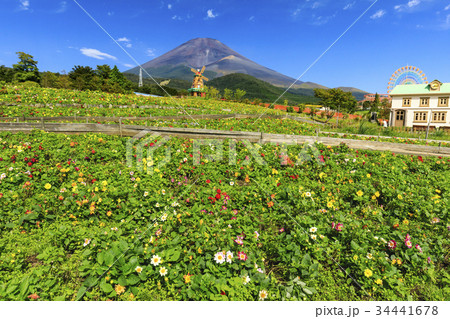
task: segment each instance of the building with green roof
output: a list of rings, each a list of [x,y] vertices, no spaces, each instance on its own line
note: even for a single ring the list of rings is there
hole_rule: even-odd
[[[435,80],[430,83],[397,85],[390,93],[392,99],[392,103],[390,121],[390,126],[397,127],[411,127],[417,130],[423,130],[428,127],[432,129],[443,128],[441,129],[450,130],[449,106],[450,94],[450,83],[443,83],[437,80]]]

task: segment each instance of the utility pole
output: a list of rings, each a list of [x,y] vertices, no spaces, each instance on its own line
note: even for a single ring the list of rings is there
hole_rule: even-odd
[[[141,87],[143,86],[143,81],[142,72],[142,68],[140,68],[139,81],[139,82],[138,86]]]

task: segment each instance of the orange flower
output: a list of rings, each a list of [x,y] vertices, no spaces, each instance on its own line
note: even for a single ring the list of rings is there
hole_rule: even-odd
[[[30,299],[36,300],[41,297],[35,293],[32,294],[31,294],[27,297]]]
[[[125,289],[126,287],[120,285],[116,285],[115,288],[115,292],[116,290],[117,295],[119,295],[125,292]]]
[[[273,206],[274,204],[271,200],[268,204],[268,206],[269,208]]]

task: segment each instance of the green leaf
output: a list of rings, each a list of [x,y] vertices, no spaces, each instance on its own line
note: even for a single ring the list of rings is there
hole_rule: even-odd
[[[132,274],[128,276],[127,281],[128,285],[134,286],[132,285],[134,285],[140,281],[139,277],[134,274]]]
[[[169,257],[169,261],[174,262],[175,262],[180,258],[181,252],[179,250],[175,250],[172,255],[172,256]]]
[[[114,290],[113,289],[112,285],[106,282],[102,282],[100,285],[100,289],[101,288],[103,292],[108,293],[109,293]]]

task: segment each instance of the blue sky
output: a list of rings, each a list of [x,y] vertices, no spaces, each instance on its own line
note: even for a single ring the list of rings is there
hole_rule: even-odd
[[[194,1],[174,0],[77,0],[99,23],[115,39],[140,63],[144,63],[191,39],[198,37],[208,37],[217,39],[241,54],[258,63],[294,78],[302,74],[316,58],[344,32],[375,0],[293,0],[256,1],[236,0],[213,1],[199,0]],[[391,75],[397,68],[407,65],[417,66],[423,70],[431,81],[436,78],[443,82],[450,82],[450,0],[379,0],[376,4],[300,80],[318,83],[329,87],[352,86],[371,92],[384,93]],[[73,0],[0,0],[0,65],[10,66],[17,61],[16,51],[23,51],[34,56],[41,71],[70,71],[74,65],[88,65],[94,67],[99,64],[116,64],[123,72],[135,64],[116,43],[90,19]]]

